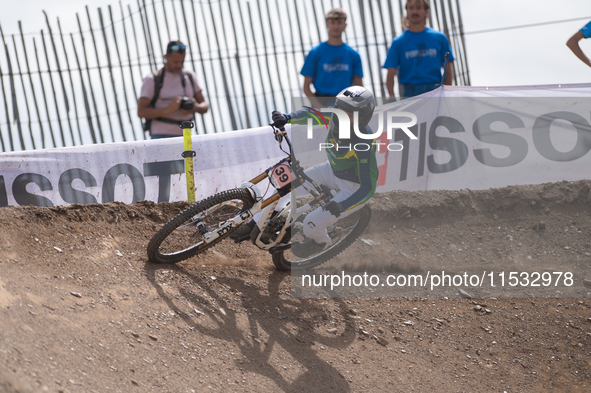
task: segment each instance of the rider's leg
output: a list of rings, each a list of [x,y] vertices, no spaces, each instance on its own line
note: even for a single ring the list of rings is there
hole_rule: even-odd
[[[331,244],[332,240],[328,234],[327,227],[332,225],[339,220],[347,216],[360,209],[363,205],[360,205],[343,212],[337,217],[319,207],[306,216],[303,223],[303,231],[305,238],[303,242],[292,245],[292,252],[296,257],[305,258],[320,252],[325,248],[326,244]],[[351,193],[341,191],[332,199],[338,202],[344,201]]]
[[[347,216],[360,209],[363,205],[360,205],[342,212],[339,217],[336,217],[329,212],[324,210],[320,207],[310,213],[304,218],[303,227],[303,232],[305,236],[319,243],[331,243],[331,239],[328,235],[326,228],[342,218]],[[345,200],[355,192],[359,188],[359,184],[341,179],[335,176],[330,165],[327,163],[311,169],[307,174],[319,184],[323,184],[332,189],[339,189],[338,193],[332,199],[336,202],[341,202]]]
[[[305,237],[312,239],[318,243],[324,243],[331,244],[331,240],[329,236],[326,228],[332,225],[342,218],[344,218],[362,208],[363,204],[343,212],[337,217],[333,215],[328,211],[323,210],[321,206],[310,213],[304,218],[303,227],[303,232]],[[332,199],[337,202],[342,202],[351,194],[347,195],[347,193],[340,192]]]

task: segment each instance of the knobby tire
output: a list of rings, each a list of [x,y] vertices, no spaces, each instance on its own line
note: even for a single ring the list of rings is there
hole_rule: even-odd
[[[277,269],[281,271],[289,271],[310,268],[322,264],[335,257],[342,252],[354,242],[363,232],[368,225],[371,219],[371,211],[370,206],[366,205],[358,211],[359,218],[353,229],[344,237],[330,247],[319,254],[312,256],[311,258],[292,263],[285,257],[285,253],[290,251],[288,250],[274,253],[272,256],[273,261]]]
[[[249,209],[254,205],[254,201],[249,191],[243,188],[238,188],[222,192],[205,199],[194,204],[176,216],[164,225],[153,237],[150,241],[147,247],[147,251],[148,257],[151,262],[163,264],[173,264],[185,260],[198,254],[218,243],[225,238],[237,228],[235,227],[225,233],[213,241],[207,244],[202,241],[197,241],[188,247],[181,250],[169,253],[161,251],[161,245],[176,230],[190,221],[196,215],[223,203],[231,201],[241,201],[243,205],[235,214],[233,213],[229,219],[234,217],[241,212]],[[198,234],[197,228],[194,228],[194,236]]]

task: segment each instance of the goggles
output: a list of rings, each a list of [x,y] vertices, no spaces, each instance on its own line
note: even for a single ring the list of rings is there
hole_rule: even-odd
[[[173,52],[184,53],[186,49],[186,45],[182,44],[181,45],[175,44],[176,45],[172,45],[169,49],[169,52]]]

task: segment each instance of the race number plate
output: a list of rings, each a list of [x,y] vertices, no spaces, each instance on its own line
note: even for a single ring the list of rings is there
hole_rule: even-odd
[[[281,188],[285,186],[290,184],[293,178],[291,173],[290,166],[286,161],[274,167],[271,171],[272,178],[272,182],[277,188]]]

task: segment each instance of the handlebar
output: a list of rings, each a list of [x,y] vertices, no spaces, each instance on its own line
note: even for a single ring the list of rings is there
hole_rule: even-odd
[[[299,165],[299,161],[296,160],[295,154],[290,140],[285,129],[284,125],[279,127],[274,123],[268,124],[272,127],[275,138],[279,143],[281,150],[285,152],[290,158],[291,166],[294,173],[299,177],[312,184],[317,194],[314,196],[324,195],[326,199],[325,202],[328,202],[332,197],[332,195],[320,186],[304,172],[303,168]],[[284,138],[289,147],[289,152],[287,152],[281,148],[281,143]],[[308,191],[314,195],[314,193],[309,190]]]
[[[293,156],[293,151],[292,147],[291,142],[289,139],[284,125],[283,125],[279,127],[274,123],[272,123],[268,124],[272,127],[275,138],[279,143],[281,147],[282,140],[285,139],[288,144],[289,148],[289,152],[286,152],[280,147],[285,153],[291,156]]]

